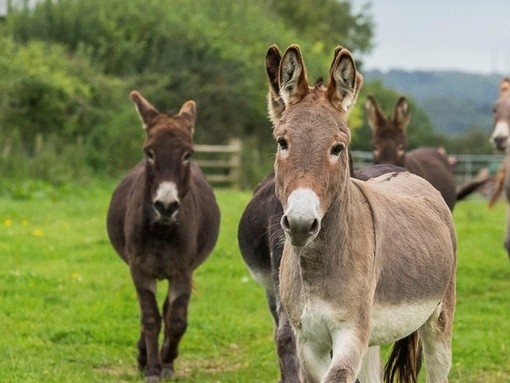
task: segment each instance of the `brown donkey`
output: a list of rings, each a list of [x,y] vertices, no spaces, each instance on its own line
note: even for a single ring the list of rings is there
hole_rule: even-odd
[[[394,341],[400,351],[392,355],[386,377],[390,382],[398,374],[403,382],[416,380],[415,361],[403,339],[410,339],[419,332],[425,359],[427,382],[446,382],[451,363],[451,343],[455,298],[456,239],[450,210],[437,190],[422,178],[407,172],[390,173],[365,182],[350,178],[348,147],[351,135],[346,123],[346,114],[353,105],[359,90],[359,83],[354,61],[348,50],[336,48],[327,87],[308,85],[304,63],[298,46],[293,45],[286,50],[278,67],[280,95],[285,107],[280,120],[274,126],[274,136],[278,146],[275,161],[275,177],[276,193],[284,212],[280,222],[286,237],[280,269],[280,297],[294,332],[300,364],[301,379],[305,382],[354,382],[358,376],[361,383],[380,381],[378,345]]]
[[[195,101],[186,101],[176,116],[161,113],[137,92],[133,91],[130,96],[139,114],[146,133],[144,148],[146,158],[133,168],[113,193],[107,217],[107,227],[110,240],[117,253],[128,265],[136,290],[141,312],[141,332],[138,344],[138,365],[149,382],[157,382],[162,377],[171,377],[174,373],[174,362],[178,353],[178,345],[187,327],[187,314],[192,285],[192,273],[210,254],[216,242],[219,228],[220,213],[213,193],[200,169],[190,160],[193,149],[192,137],[196,115]],[[163,305],[163,319],[159,311],[156,296],[157,279],[167,279],[169,283],[168,294]],[[164,324],[164,338],[162,348],[158,352],[158,340],[162,319]]]
[[[401,97],[397,100],[392,118],[386,117],[373,96],[368,96],[365,105],[369,124],[372,130],[372,139],[374,163],[379,164],[392,164],[406,168],[411,172],[424,178],[440,191],[448,206],[453,210],[457,197],[453,168],[443,150],[437,148],[427,147],[419,148],[406,152],[406,130],[410,120],[409,105],[405,97]]]

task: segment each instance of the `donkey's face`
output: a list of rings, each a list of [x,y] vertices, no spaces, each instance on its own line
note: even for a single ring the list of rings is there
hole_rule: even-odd
[[[152,221],[164,224],[170,224],[176,222],[179,210],[180,201],[185,196],[189,189],[190,171],[190,159],[193,151],[192,144],[192,137],[196,113],[196,106],[194,101],[186,101],[177,115],[169,115],[158,112],[154,107],[137,92],[133,91],[130,96],[139,114],[146,132],[146,139],[143,147],[146,157],[146,178],[147,190],[152,208]]]
[[[388,164],[400,166],[404,166],[405,157],[406,135],[406,130],[410,119],[408,102],[404,97],[400,97],[395,106],[394,114],[392,118],[386,118],[374,97],[368,95],[365,105],[367,114],[368,122],[372,130],[373,159],[375,164]]]
[[[490,138],[490,140],[498,150],[507,150],[509,146],[510,124],[510,79],[504,79],[500,86],[499,98],[495,103],[493,107],[494,119],[494,130]]]
[[[272,103],[271,95],[269,107],[271,117],[274,123],[274,134],[277,144],[277,151],[275,161],[276,192],[285,212],[280,222],[287,237],[294,246],[302,247],[310,244],[320,231],[322,218],[332,203],[342,191],[349,177],[349,162],[347,148],[350,141],[350,133],[346,123],[347,112],[354,103],[362,81],[361,75],[357,74],[354,62],[349,51],[345,49],[337,48],[330,72],[330,78],[327,88],[318,83],[313,87],[308,86],[304,65],[299,47],[294,45],[289,47],[281,59],[276,61],[266,60],[268,76],[270,83],[270,92],[279,89],[276,95],[283,103]],[[278,72],[278,86],[271,82],[276,80],[270,75]],[[269,49],[268,55],[278,49],[274,46]],[[275,105],[280,112],[274,110]]]

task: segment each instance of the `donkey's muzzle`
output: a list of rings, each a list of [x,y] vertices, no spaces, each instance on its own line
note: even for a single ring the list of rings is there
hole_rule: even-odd
[[[492,140],[495,147],[497,149],[501,151],[503,151],[506,149],[507,143],[507,137],[505,136],[499,136],[497,137],[493,137]]]
[[[177,187],[174,182],[164,182],[159,185],[156,194],[152,202],[155,215],[155,220],[164,223],[171,223],[176,221],[179,210],[180,204]]]
[[[319,206],[319,200],[316,194],[311,189],[297,189],[288,196],[287,207],[281,219],[280,223],[284,231],[287,238],[293,246],[299,247],[303,247],[309,244],[316,237],[320,230],[321,226],[321,218]]]

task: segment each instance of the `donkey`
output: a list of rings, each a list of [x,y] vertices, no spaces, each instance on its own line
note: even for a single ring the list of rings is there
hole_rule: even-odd
[[[295,383],[299,381],[298,373],[299,365],[295,345],[295,340],[285,312],[282,307],[279,296],[279,270],[285,237],[280,225],[280,221],[283,211],[281,204],[276,197],[275,190],[274,172],[271,172],[256,188],[240,219],[238,230],[238,242],[242,257],[254,279],[260,283],[265,289],[267,302],[275,324],[275,331],[274,336],[280,369],[281,382]],[[278,68],[282,55],[277,46],[273,45],[268,50],[266,56],[266,68],[269,85],[268,100],[269,117],[273,125],[279,120],[285,107],[279,96]],[[405,169],[390,165],[374,165],[355,171],[350,161],[350,172],[355,178],[365,180],[390,172],[401,171]]]
[[[404,381],[416,381],[416,361],[409,346],[418,332],[422,343],[428,382],[446,382],[451,363],[451,344],[455,297],[456,239],[451,212],[440,193],[424,179],[407,172],[391,173],[363,182],[350,177],[348,147],[351,135],[346,122],[346,114],[352,107],[359,90],[359,80],[354,61],[349,51],[340,47],[336,48],[327,86],[309,86],[301,53],[298,45],[291,45],[285,52],[278,68],[280,95],[285,107],[280,120],[275,124],[273,133],[277,146],[275,161],[275,191],[284,211],[280,222],[286,238],[280,268],[280,299],[295,335],[301,378],[303,382],[354,382],[358,376],[361,382],[380,382],[380,371],[373,367],[379,360],[378,345],[393,342],[400,351],[391,355],[386,368],[386,380],[391,381],[397,375]]]
[[[498,174],[502,175],[498,178],[501,185],[505,192],[506,199],[510,204],[510,138],[510,78],[504,78],[500,85],[499,94],[498,98],[493,107],[494,121],[494,129],[490,139],[496,149],[508,153]],[[507,223],[506,234],[504,242],[504,246],[507,251],[509,258],[510,256],[510,208],[507,213]],[[493,196],[493,200],[497,199]]]
[[[448,206],[452,210],[457,200],[465,197],[470,192],[460,191],[459,199],[457,196],[453,169],[444,150],[430,147],[417,148],[406,153],[406,130],[410,120],[409,105],[405,97],[401,97],[397,100],[392,118],[386,117],[374,97],[369,95],[366,100],[365,106],[367,114],[368,122],[372,130],[372,139],[374,163],[386,163],[404,167],[411,172],[424,178],[440,191]]]
[[[192,273],[210,255],[218,237],[220,214],[213,192],[200,169],[190,160],[193,149],[192,138],[196,115],[196,103],[190,100],[184,103],[177,115],[162,114],[138,92],[134,91],[129,95],[142,121],[146,136],[144,145],[145,159],[136,165],[113,192],[107,216],[107,229],[110,240],[116,252],[128,265],[135,287],[141,311],[141,333],[138,342],[138,365],[148,382],[159,382],[161,377],[170,377],[174,375],[174,361],[178,354],[178,346],[187,326],[187,315],[192,285]],[[157,280],[167,279],[169,283],[168,293],[163,306],[164,338],[162,348],[158,354],[158,340],[162,319],[156,299]]]
[[[280,225],[280,220],[283,214],[283,209],[275,193],[275,185],[274,172],[271,172],[256,188],[239,221],[238,234],[238,242],[242,257],[255,280],[265,288],[266,298],[275,326],[274,336],[280,371],[280,383],[294,383],[299,382],[299,362],[297,356],[294,336],[285,312],[282,307],[279,295],[279,271],[285,238],[284,233]],[[361,180],[366,180],[390,172],[406,171],[405,169],[389,165],[374,165],[354,172],[354,177]]]

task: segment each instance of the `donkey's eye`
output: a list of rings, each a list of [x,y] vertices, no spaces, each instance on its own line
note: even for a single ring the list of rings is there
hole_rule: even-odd
[[[288,143],[286,139],[282,137],[280,137],[279,139],[278,137],[277,143],[278,145],[280,150],[284,151],[288,150]]]
[[[146,149],[145,152],[146,157],[149,162],[151,162],[151,163],[155,161],[155,154],[154,150],[150,149]]]
[[[191,158],[191,152],[186,152],[183,156],[183,162],[184,164],[188,164],[190,162]]]
[[[330,155],[335,156],[335,157],[340,155],[340,153],[344,150],[345,146],[343,144],[339,143],[336,143],[331,149]]]

